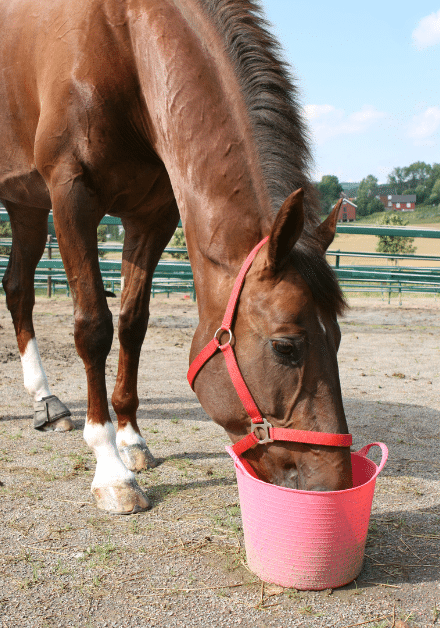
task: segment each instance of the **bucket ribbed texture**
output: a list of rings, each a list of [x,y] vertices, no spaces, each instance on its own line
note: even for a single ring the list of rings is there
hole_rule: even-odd
[[[354,488],[342,491],[324,492],[300,491],[266,483],[258,479],[245,461],[236,456],[231,447],[227,448],[235,463],[242,516],[247,561],[250,569],[264,581],[303,590],[318,590],[343,586],[357,577],[361,571],[376,478],[386,461],[387,449],[382,443],[374,443],[381,447],[383,455],[380,467],[364,456],[372,444],[357,453],[352,453],[353,483]]]

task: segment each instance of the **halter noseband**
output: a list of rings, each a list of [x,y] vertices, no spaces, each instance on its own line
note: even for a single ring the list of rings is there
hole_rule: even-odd
[[[251,432],[231,447],[238,456],[255,445],[269,443],[276,441],[288,441],[306,444],[342,447],[350,447],[352,443],[352,435],[308,431],[273,427],[261,414],[241,374],[231,343],[233,339],[233,334],[231,330],[232,322],[246,275],[260,249],[268,240],[268,235],[252,250],[246,259],[236,279],[221,326],[216,332],[213,339],[208,343],[191,364],[187,376],[188,382],[193,390],[196,376],[208,360],[219,350],[223,353],[228,371],[235,389],[242,403],[252,422]],[[230,337],[226,343],[221,344],[219,339],[223,332],[228,333]]]

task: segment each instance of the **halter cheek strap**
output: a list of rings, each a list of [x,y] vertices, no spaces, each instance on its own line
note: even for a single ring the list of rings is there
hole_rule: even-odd
[[[247,273],[260,249],[268,241],[268,235],[253,249],[246,259],[236,279],[226,310],[222,323],[212,339],[204,348],[191,364],[187,376],[190,386],[194,391],[194,382],[197,375],[206,362],[219,350],[223,353],[228,371],[236,391],[242,403],[252,422],[252,432],[236,443],[232,448],[236,454],[240,455],[256,444],[263,444],[278,441],[288,441],[306,444],[346,447],[350,447],[352,443],[352,434],[339,434],[307,431],[273,427],[261,414],[242,376],[231,344],[233,339],[231,328],[238,301]],[[224,333],[228,333],[229,337],[226,343],[220,344],[220,338]]]

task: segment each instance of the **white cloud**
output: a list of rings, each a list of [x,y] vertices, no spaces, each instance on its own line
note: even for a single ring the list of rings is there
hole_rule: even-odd
[[[412,39],[415,46],[420,50],[440,43],[440,10],[421,19],[412,34]]]
[[[427,108],[423,113],[414,116],[408,134],[410,138],[414,139],[417,145],[432,145],[436,143],[433,137],[438,131],[440,127],[440,107],[436,106]]]
[[[326,104],[322,105],[317,105],[311,104],[305,106],[306,117],[310,120],[316,119],[322,116],[336,111],[336,109],[331,105]]]
[[[315,140],[318,144],[322,144],[334,137],[345,134],[359,134],[371,128],[377,120],[383,118],[386,114],[377,110],[373,106],[365,105],[359,110],[348,115],[343,109],[337,109],[331,105],[327,104],[319,105],[311,104],[305,106],[305,115],[309,122]]]

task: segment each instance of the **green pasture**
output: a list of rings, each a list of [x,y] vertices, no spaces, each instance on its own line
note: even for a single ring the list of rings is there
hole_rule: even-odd
[[[440,205],[420,205],[412,212],[403,212],[402,215],[404,219],[408,224],[408,226],[417,225],[434,225],[440,223]],[[356,220],[356,224],[379,224],[385,212],[377,212],[365,217],[360,217]]]

